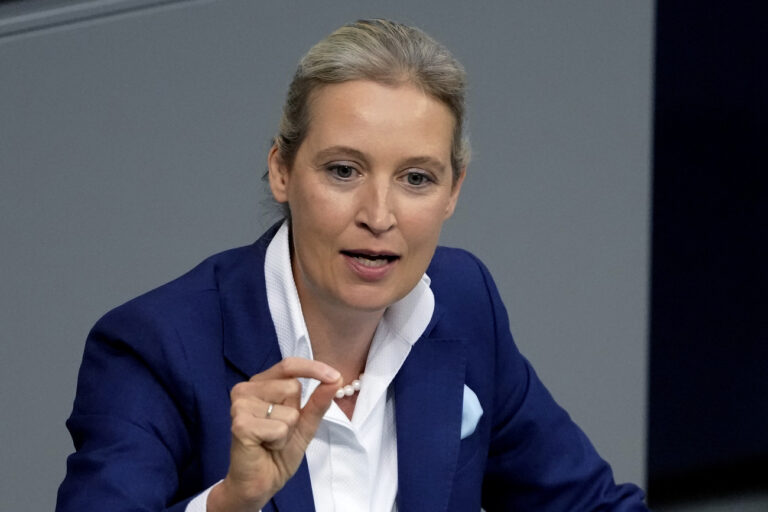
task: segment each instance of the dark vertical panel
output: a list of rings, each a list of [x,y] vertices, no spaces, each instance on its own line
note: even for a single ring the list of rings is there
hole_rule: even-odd
[[[768,487],[768,234],[768,133],[766,104],[768,96],[768,18],[763,2],[657,2],[651,317],[651,354],[649,448],[649,498],[652,504],[697,495],[741,490],[751,487]]]

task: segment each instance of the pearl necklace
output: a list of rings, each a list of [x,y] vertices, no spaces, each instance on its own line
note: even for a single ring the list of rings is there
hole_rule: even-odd
[[[360,374],[360,376],[349,384],[342,387],[337,390],[335,394],[335,398],[340,399],[350,396],[357,392],[361,390],[361,379],[363,378],[363,374]]]

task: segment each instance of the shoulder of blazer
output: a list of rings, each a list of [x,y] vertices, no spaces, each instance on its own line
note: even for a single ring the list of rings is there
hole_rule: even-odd
[[[430,286],[435,296],[436,314],[432,323],[453,327],[474,325],[486,327],[493,323],[494,312],[503,307],[491,275],[483,263],[471,253],[462,249],[438,247],[427,272],[431,280]]]

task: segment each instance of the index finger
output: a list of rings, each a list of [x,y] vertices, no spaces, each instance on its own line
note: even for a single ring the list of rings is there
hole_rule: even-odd
[[[303,358],[293,357],[288,357],[266,370],[251,377],[250,381],[257,381],[271,379],[296,378],[312,378],[328,384],[333,383],[340,379],[341,375],[337,370],[322,362]]]

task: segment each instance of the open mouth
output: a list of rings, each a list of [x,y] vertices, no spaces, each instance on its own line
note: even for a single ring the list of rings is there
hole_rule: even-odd
[[[400,258],[399,256],[390,254],[378,254],[354,251],[341,251],[341,253],[349,257],[354,258],[356,262],[366,267],[373,268],[382,267]]]

